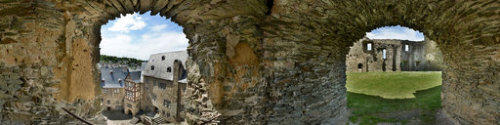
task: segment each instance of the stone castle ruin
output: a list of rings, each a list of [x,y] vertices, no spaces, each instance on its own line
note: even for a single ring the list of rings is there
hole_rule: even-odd
[[[188,59],[185,63],[188,81],[186,85],[185,118],[189,124],[206,124],[210,123],[233,124],[345,124],[350,113],[346,103],[346,57],[351,46],[369,31],[384,26],[400,25],[420,31],[430,40],[435,41],[443,56],[444,69],[442,75],[443,80],[441,93],[443,118],[457,124],[498,124],[500,105],[499,99],[500,94],[500,31],[499,2],[495,0],[366,0],[276,0],[106,0],[102,1],[86,0],[2,0],[0,5],[0,121],[4,124],[62,124],[77,120],[64,112],[63,108],[84,119],[91,120],[100,111],[100,79],[96,65],[99,61],[100,27],[107,22],[124,14],[136,12],[158,14],[179,24],[189,40]]]
[[[443,67],[442,56],[441,52],[437,48],[435,42],[427,40],[423,41],[394,40],[392,39],[373,39],[363,38],[350,47],[349,53],[346,58],[346,67],[347,72],[353,72],[392,71],[440,71]]]

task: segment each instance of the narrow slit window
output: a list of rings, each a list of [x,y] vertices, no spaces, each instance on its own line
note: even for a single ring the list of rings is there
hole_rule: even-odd
[[[386,49],[383,49],[383,59],[386,59]]]

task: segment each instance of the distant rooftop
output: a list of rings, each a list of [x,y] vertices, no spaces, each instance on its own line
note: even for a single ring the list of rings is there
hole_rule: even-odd
[[[122,66],[110,65],[102,64],[104,65],[99,65],[101,74],[101,87],[104,88],[119,88],[123,87],[123,85],[125,78],[127,74],[127,67]],[[120,83],[121,82],[123,83]]]
[[[173,80],[173,65],[175,60],[177,60],[181,62],[185,70],[186,63],[185,63],[188,58],[188,56],[187,51],[173,51],[175,52],[170,52],[155,54],[151,55],[145,68],[143,75],[168,80]],[[184,82],[182,78],[179,82]]]

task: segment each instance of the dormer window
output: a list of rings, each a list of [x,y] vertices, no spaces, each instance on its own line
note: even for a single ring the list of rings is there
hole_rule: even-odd
[[[162,61],[165,60],[165,56],[162,56]]]
[[[368,51],[372,50],[372,44],[370,43],[367,44],[367,49]]]
[[[167,72],[171,72],[171,67],[168,67],[167,70]]]
[[[155,67],[153,66],[151,66],[151,70],[154,70]]]
[[[113,71],[111,71],[110,74],[112,80],[115,80],[115,78],[113,74]]]

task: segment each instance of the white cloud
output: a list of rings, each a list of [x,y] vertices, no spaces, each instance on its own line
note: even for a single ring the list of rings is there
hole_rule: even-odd
[[[147,25],[146,24],[142,18],[136,13],[132,14],[128,14],[125,16],[121,15],[121,17],[116,20],[111,27],[108,28],[108,30],[113,31],[128,32],[132,30],[138,30],[143,28]]]
[[[115,21],[111,21],[109,24],[105,25],[101,32],[102,38],[100,45],[102,55],[109,55],[121,57],[130,57],[145,60],[149,59],[149,55],[153,54],[173,51],[186,50],[188,44],[188,40],[183,32],[178,30],[179,28],[176,23],[171,22],[159,21],[165,19],[161,17],[152,17],[141,15],[134,13],[123,16]],[[146,22],[149,25],[146,27]]]
[[[188,40],[185,35],[186,34],[175,32],[162,32],[156,33],[152,32],[148,32],[141,36],[136,38],[132,38],[133,36],[129,34],[116,34],[108,36],[103,36],[103,39],[100,45],[101,48],[106,48],[101,50],[101,54],[106,55],[110,55],[122,57],[129,57],[147,60],[151,54],[173,51],[185,50],[188,45]]]
[[[151,28],[152,31],[161,31],[165,29],[166,27],[167,29],[167,25],[163,24],[161,25],[156,25]]]
[[[398,26],[392,26],[388,27],[383,27],[376,29],[371,32],[367,32],[365,36],[371,39],[400,39],[414,41],[420,41],[424,40],[424,37],[422,33],[409,28]]]

